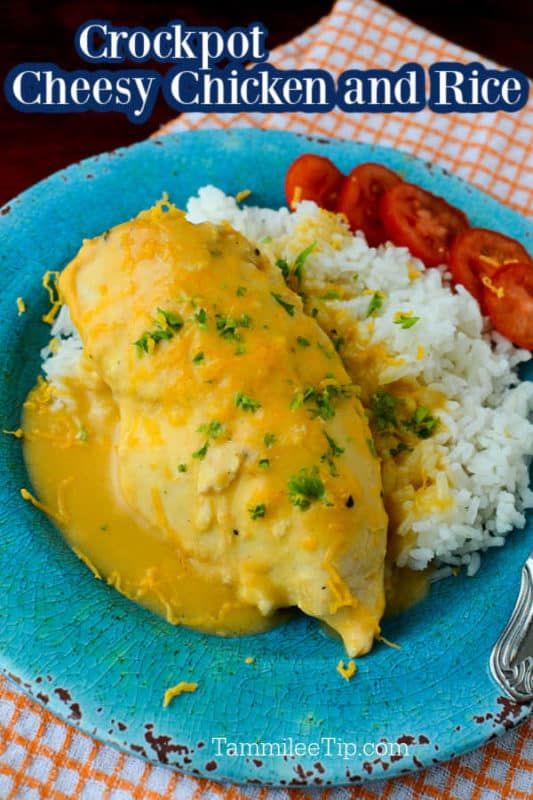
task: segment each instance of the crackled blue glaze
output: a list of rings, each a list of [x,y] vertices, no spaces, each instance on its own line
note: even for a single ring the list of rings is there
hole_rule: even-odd
[[[474,578],[458,577],[439,582],[426,600],[402,616],[384,623],[384,636],[402,645],[399,651],[378,643],[370,655],[359,660],[357,674],[348,684],[335,669],[343,654],[341,644],[325,636],[314,622],[299,616],[281,628],[253,637],[221,639],[170,626],[94,579],[43,515],[21,499],[18,489],[28,484],[19,440],[2,436],[0,455],[0,667],[53,712],[97,737],[150,760],[213,778],[281,784],[329,785],[400,774],[471,749],[525,717],[529,710],[504,699],[488,671],[490,649],[510,614],[518,589],[521,564],[533,545],[531,517],[527,530],[514,533],[503,550],[485,555],[481,571]],[[193,132],[164,137],[90,159],[51,176],[4,207],[0,219],[0,258],[3,289],[0,295],[0,428],[18,427],[22,400],[39,372],[39,349],[47,340],[48,328],[39,320],[47,304],[40,277],[48,269],[61,270],[76,252],[83,238],[94,236],[156,202],[166,190],[178,206],[207,182],[232,194],[249,187],[253,203],[276,207],[283,204],[283,176],[290,161],[307,150],[329,156],[345,171],[359,161],[377,160],[466,210],[473,224],[499,228],[532,247],[533,225],[515,212],[445,172],[401,152],[373,146],[255,130]],[[323,740],[319,756],[247,758],[217,755],[213,736],[236,742],[320,742],[325,737],[336,738],[329,755]],[[373,759],[362,754],[345,759],[338,742],[375,743],[381,739],[410,743],[410,757]],[[177,697],[167,709],[161,707],[164,690],[182,680],[198,682],[198,691]],[[16,296],[25,297],[28,312],[17,317]]]

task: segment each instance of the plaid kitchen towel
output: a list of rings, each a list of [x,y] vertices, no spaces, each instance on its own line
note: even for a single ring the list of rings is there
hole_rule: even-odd
[[[410,800],[447,798],[457,800],[530,800],[533,786],[533,724],[530,720],[491,743],[465,756],[411,776],[340,789],[292,790],[229,786],[182,775],[162,767],[153,766],[96,741],[59,720],[24,695],[11,681],[0,678],[0,800],[216,800],[223,797],[232,800],[302,800],[312,796],[319,800]],[[245,113],[226,115],[186,114],[171,122],[159,133],[183,131],[203,127],[259,126],[383,144],[410,152],[446,168],[527,215],[533,213],[533,103],[515,114],[434,114],[428,110],[405,114],[346,114],[337,109],[326,114],[263,114]],[[412,60],[427,68],[431,63],[448,60],[466,62],[481,60],[485,66],[493,66],[486,60],[438,37],[372,0],[338,0],[330,14],[300,36],[271,53],[270,62],[283,69],[323,68],[336,75],[348,69],[395,69]]]

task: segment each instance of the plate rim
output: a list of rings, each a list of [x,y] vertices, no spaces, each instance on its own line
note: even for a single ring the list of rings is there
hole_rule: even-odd
[[[172,142],[182,142],[186,139],[197,140],[214,138],[227,139],[258,138],[273,135],[281,140],[296,140],[307,143],[315,150],[322,150],[331,145],[357,150],[361,153],[397,153],[391,148],[359,142],[355,143],[321,136],[247,128],[221,131],[207,130],[168,134],[84,159],[56,172],[29,188],[5,204],[1,210],[0,224],[7,219],[9,225],[12,217],[4,211],[9,206],[10,212],[40,199],[41,192],[45,192],[52,182],[76,180],[85,169],[94,169],[95,174],[113,164],[115,159],[127,157],[129,153],[168,145]],[[80,721],[72,718],[72,708],[58,698],[57,702],[45,704],[36,695],[35,687],[22,680],[20,687],[35,700],[69,724],[74,724],[98,740],[124,750],[124,745],[107,737],[86,729]],[[492,202],[498,201],[455,175],[451,175],[436,165],[431,165],[414,155],[401,151],[401,158],[439,175],[446,181],[462,184],[464,190],[484,195]],[[451,748],[437,753],[436,760],[440,762],[479,746],[489,738],[485,729],[479,724],[477,738],[471,736],[467,745],[452,753]],[[269,780],[262,780],[257,773],[252,771],[253,778],[243,779],[241,775],[225,774],[221,777],[215,772],[211,775],[208,770],[201,776],[218,780],[225,779],[240,783],[250,780],[268,785],[287,785]],[[511,719],[505,717],[497,729],[498,734],[527,718],[530,709],[522,706]],[[391,765],[389,770],[362,775],[364,780],[397,777],[402,774],[403,767],[400,763]],[[0,652],[1,671],[6,674],[9,666],[7,658]],[[522,217],[526,224],[525,229],[532,228],[527,238],[533,237],[533,228],[528,218]],[[331,785],[345,785],[350,782],[342,778],[334,781]],[[432,763],[425,763],[419,768],[415,763],[408,771],[429,767]],[[147,759],[150,763],[162,764],[152,757]],[[135,755],[143,755],[132,751],[131,747],[125,751]],[[510,212],[520,217],[519,212],[509,208]],[[179,767],[179,772],[187,772],[186,768]],[[16,678],[16,672],[7,677]]]

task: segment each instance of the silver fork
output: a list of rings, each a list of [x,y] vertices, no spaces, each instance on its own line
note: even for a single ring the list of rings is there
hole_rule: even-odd
[[[525,562],[522,569],[520,590],[513,612],[508,622],[493,648],[490,660],[491,671],[494,677],[508,695],[518,702],[526,702],[533,699],[533,551]]]

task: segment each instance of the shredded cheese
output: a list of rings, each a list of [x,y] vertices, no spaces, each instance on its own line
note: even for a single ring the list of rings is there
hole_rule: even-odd
[[[24,434],[22,428],[19,427],[19,428],[15,430],[11,430],[3,429],[2,432],[7,435],[10,435],[18,439],[22,439]]]
[[[419,345],[417,349],[416,358],[417,360],[421,360],[423,359],[425,354],[425,350],[423,346]]]
[[[18,316],[22,315],[26,310],[26,305],[22,297],[17,297],[16,301],[18,310]]]
[[[248,657],[245,659],[245,663],[247,664],[251,664],[254,663],[255,659],[252,657]]]
[[[337,665],[336,669],[339,673],[346,681],[350,681],[357,669],[354,660],[350,659],[347,663],[345,667],[344,660],[340,660]]]
[[[183,681],[166,690],[164,694],[163,705],[166,708],[175,697],[183,693],[191,693],[196,691],[198,687],[198,683],[191,683]]]
[[[44,275],[42,281],[43,287],[47,290],[51,307],[47,313],[42,316],[42,321],[48,324],[52,325],[59,310],[62,304],[57,283],[60,273],[57,271],[49,270]]]
[[[58,512],[52,510],[44,504],[39,501],[25,488],[21,488],[20,493],[21,497],[26,501],[31,503],[35,507],[42,511],[55,520],[59,523],[63,522],[63,516]]]
[[[78,557],[90,570],[94,576],[98,580],[102,580],[102,577],[100,573],[88,557],[81,551],[77,548],[73,546],[73,551]]]
[[[379,641],[383,643],[387,646],[393,649],[400,650],[402,649],[400,645],[392,642],[381,635],[380,635],[376,637],[378,641]]]
[[[500,299],[501,299],[505,296],[505,292],[503,287],[496,287],[493,283],[489,276],[482,276],[482,283],[494,294]]]
[[[237,203],[241,202],[245,199],[252,194],[252,191],[248,189],[244,190],[239,191],[235,197]]]
[[[300,186],[296,186],[294,190],[293,196],[291,201],[290,206],[292,210],[295,210],[297,204],[301,201],[302,193],[302,187]]]

